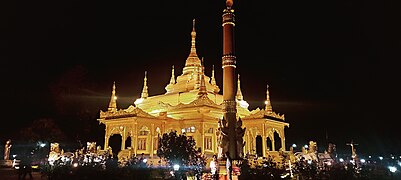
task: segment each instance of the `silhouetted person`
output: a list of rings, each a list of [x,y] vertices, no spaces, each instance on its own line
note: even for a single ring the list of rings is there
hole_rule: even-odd
[[[25,179],[27,175],[29,175],[29,179],[33,179],[32,172],[32,160],[29,154],[24,154],[20,161],[20,167],[18,179]]]
[[[227,158],[226,162],[226,166],[228,178],[230,180],[232,180],[232,170],[233,172],[232,164],[232,160],[230,156],[228,150],[226,153],[226,158]]]
[[[105,165],[106,165],[106,169],[111,170],[116,170],[114,169],[118,168],[118,161],[115,159],[110,155],[106,160]]]

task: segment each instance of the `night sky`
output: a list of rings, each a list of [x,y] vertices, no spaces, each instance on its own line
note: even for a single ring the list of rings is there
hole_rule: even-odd
[[[196,18],[197,44],[197,55],[204,58],[206,74],[210,76],[212,65],[215,65],[217,82],[222,90],[222,71],[221,67],[222,45],[221,15],[225,4],[224,0],[180,1],[113,2],[85,1],[48,1],[0,2],[0,63],[2,124],[0,128],[0,138],[4,143],[6,138],[17,138],[20,130],[38,119],[53,119],[71,139],[93,140],[103,142],[104,130],[97,122],[100,110],[107,110],[113,81],[116,81],[119,108],[127,108],[141,94],[144,71],[148,71],[149,95],[163,94],[170,78],[171,66],[175,66],[176,76],[180,75],[190,49],[192,19]],[[237,71],[241,76],[241,86],[244,98],[250,105],[250,110],[264,106],[266,83],[269,87],[274,112],[285,113],[286,120],[291,125],[286,130],[287,148],[291,143],[304,144],[311,140],[317,141],[321,152],[326,147],[327,141],[335,142],[339,151],[350,153],[350,147],[345,145],[352,140],[360,145],[356,147],[360,153],[401,153],[400,126],[396,124],[400,120],[399,109],[401,75],[399,66],[401,43],[401,6],[399,2],[359,1],[280,1],[243,0],[233,2],[236,15],[236,35]]]

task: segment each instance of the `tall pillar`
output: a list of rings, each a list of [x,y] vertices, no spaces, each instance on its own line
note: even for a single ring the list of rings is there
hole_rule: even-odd
[[[252,144],[251,149],[253,155],[257,154],[256,153],[256,133],[255,135],[251,135],[252,141],[251,139]]]
[[[266,135],[267,133],[265,132],[266,130],[265,126],[267,125],[263,124],[262,135],[262,156],[265,157],[266,157],[266,142],[267,140]]]
[[[137,122],[134,123],[133,138],[130,138],[134,141],[131,143],[131,145],[134,149],[134,155],[137,156],[138,140],[138,133],[137,126]]]
[[[202,148],[201,149],[201,153],[204,154],[205,148],[205,134],[204,125],[205,127],[204,122],[202,122],[201,127],[201,140],[202,138],[201,143]]]
[[[151,138],[150,143],[151,141],[150,148],[150,157],[153,157],[154,152],[153,148],[154,150],[154,133],[155,129],[154,128],[154,124],[151,124],[151,130],[150,134]]]
[[[121,150],[124,150],[125,148],[126,134],[126,127],[124,127],[122,134],[122,141],[121,146]]]
[[[222,59],[223,77],[223,95],[224,113],[224,117],[228,123],[228,151],[232,159],[238,159],[239,157],[237,152],[236,137],[236,132],[235,128],[237,120],[236,117],[236,103],[235,99],[236,93],[236,74],[235,70],[236,66],[235,45],[234,40],[234,28],[235,24],[234,15],[234,10],[231,8],[233,4],[232,0],[226,0],[226,9],[224,9],[223,14],[222,27],[223,25],[223,55]]]
[[[105,131],[105,137],[104,146],[104,150],[108,150],[107,149],[109,145],[109,138],[110,136],[108,131],[108,127],[106,124]]]
[[[262,156],[265,157],[266,157],[267,152],[266,154],[267,146],[267,136],[263,135],[262,138],[262,150],[263,148],[262,152]]]
[[[246,132],[246,143],[247,141],[246,146],[246,150],[245,151],[250,154],[253,152],[251,152],[252,150],[251,145],[252,145],[251,141],[250,136],[249,138],[250,134],[248,129]]]
[[[284,130],[283,130],[281,131],[280,131],[281,145],[281,146],[284,152],[285,151],[286,151],[285,141]]]
[[[271,139],[272,145],[272,151],[276,151],[275,146],[275,144],[274,133]]]
[[[136,146],[135,145],[135,135],[131,134],[131,150],[134,150],[134,155],[136,151],[135,150]]]
[[[214,154],[218,154],[219,153],[218,150],[219,147],[217,146],[219,146],[217,140],[218,142],[217,138],[218,138],[216,134],[217,128],[214,128],[214,132],[213,130],[214,135],[212,136],[213,142],[213,150]]]
[[[105,136],[104,149],[104,150],[108,150],[107,149],[109,145],[109,137],[110,137],[107,133]]]

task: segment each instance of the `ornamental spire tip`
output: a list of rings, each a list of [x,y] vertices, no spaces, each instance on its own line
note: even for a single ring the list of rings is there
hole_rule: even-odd
[[[228,7],[232,7],[233,5],[233,0],[226,0],[226,6]]]

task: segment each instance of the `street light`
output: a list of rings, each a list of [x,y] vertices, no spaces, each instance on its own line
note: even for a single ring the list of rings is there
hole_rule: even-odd
[[[180,166],[181,165],[175,164],[173,167],[174,170],[177,171],[179,170]]]
[[[296,144],[292,144],[292,147],[295,148],[298,146]]]
[[[388,169],[389,167],[389,171],[393,173],[397,171],[397,168],[394,166],[389,166]]]

